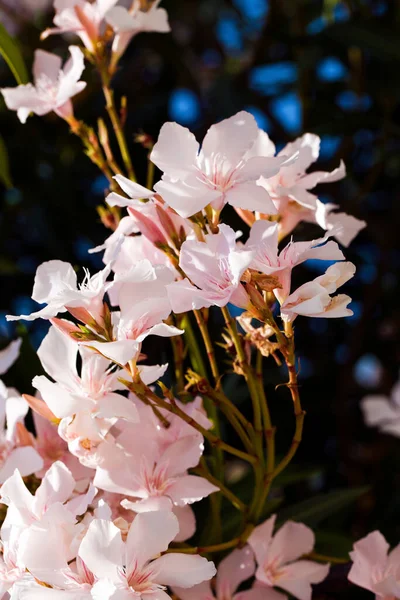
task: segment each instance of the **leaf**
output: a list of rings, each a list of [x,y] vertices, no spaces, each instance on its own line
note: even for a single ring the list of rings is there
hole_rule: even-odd
[[[10,68],[18,84],[25,84],[29,82],[28,74],[20,48],[16,40],[10,36],[4,26],[0,22],[0,52]]]
[[[352,550],[353,541],[347,536],[343,534],[330,531],[315,531],[316,540],[315,549],[317,553],[329,555],[341,558],[348,558],[348,553]]]
[[[0,181],[8,188],[12,188],[13,186],[11,178],[9,163],[8,154],[6,146],[2,137],[0,135]]]
[[[302,522],[312,527],[314,527],[322,521],[336,512],[350,505],[361,496],[369,490],[368,486],[355,488],[344,490],[336,490],[329,493],[318,495],[284,509],[278,514],[278,521],[280,525],[289,520],[293,520]]]
[[[273,487],[282,487],[293,484],[302,482],[312,478],[322,476],[324,469],[320,466],[312,466],[301,468],[297,466],[289,465],[285,470],[274,479],[273,483]]]

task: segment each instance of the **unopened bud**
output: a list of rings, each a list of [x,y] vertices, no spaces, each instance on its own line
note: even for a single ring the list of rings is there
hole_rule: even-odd
[[[152,220],[135,209],[129,207],[128,211],[136,220],[138,224],[141,233],[155,245],[160,246],[168,246],[168,241],[158,226],[154,224]]]
[[[60,423],[60,419],[56,417],[44,401],[28,394],[23,394],[23,397],[29,405],[31,409],[44,418],[49,421],[56,424]]]

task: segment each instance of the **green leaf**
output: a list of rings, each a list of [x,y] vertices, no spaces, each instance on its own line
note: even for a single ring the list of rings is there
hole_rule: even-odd
[[[311,479],[319,476],[324,473],[324,469],[320,466],[311,466],[300,468],[296,465],[289,465],[285,470],[274,479],[273,483],[273,487],[283,487]]]
[[[0,22],[0,52],[10,68],[18,84],[25,84],[29,82],[28,74],[20,48],[16,40],[10,36],[4,26]]]
[[[330,531],[316,531],[315,534],[316,537],[315,552],[325,555],[334,556],[338,558],[343,558],[348,559],[348,555],[352,548],[353,542],[350,537],[343,534]]]
[[[322,521],[336,512],[350,505],[361,496],[369,490],[368,486],[342,490],[336,490],[326,494],[321,494],[286,508],[279,512],[278,517],[278,523],[282,524],[288,520],[293,520],[302,522],[312,527],[314,527]]]
[[[2,137],[0,135],[0,181],[8,188],[12,188],[13,186],[11,178],[9,163],[8,154],[6,146]]]

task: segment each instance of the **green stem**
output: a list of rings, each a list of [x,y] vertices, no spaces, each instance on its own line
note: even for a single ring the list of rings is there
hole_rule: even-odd
[[[191,470],[195,473],[207,479],[211,483],[219,488],[221,493],[228,499],[235,508],[242,512],[247,512],[247,507],[245,503],[244,503],[232,492],[219,480],[211,474],[206,464],[204,457],[203,456],[200,462],[200,467]]]
[[[129,152],[120,118],[115,104],[114,93],[110,86],[111,80],[108,65],[106,64],[103,56],[97,56],[97,64],[101,79],[103,92],[106,102],[106,109],[111,120],[120,151],[128,176],[132,181],[136,181],[136,178]]]
[[[240,542],[240,538],[233,538],[233,539],[219,544],[207,546],[169,548],[167,552],[170,553],[200,554],[204,554],[211,553],[221,552],[228,549],[236,547]]]
[[[188,424],[201,433],[205,439],[207,439],[212,447],[220,448],[222,450],[252,464],[256,464],[259,462],[257,458],[245,452],[243,452],[226,443],[217,436],[203,427],[196,421],[188,415],[175,403],[170,403],[160,398],[146,386],[144,393],[137,387],[134,384],[129,387],[141,398],[151,398],[156,406],[163,408],[169,412],[178,416]]]
[[[210,338],[206,322],[201,311],[199,310],[193,310],[200,331],[203,339],[209,361],[214,381],[217,385],[220,376],[213,345]]]
[[[236,323],[231,316],[227,307],[222,307],[222,311],[225,321],[227,327],[236,350],[237,356],[241,370],[246,380],[252,401],[254,417],[255,443],[256,452],[259,463],[255,467],[254,471],[255,475],[255,483],[254,492],[249,514],[249,519],[254,520],[257,512],[258,500],[263,488],[263,470],[264,460],[263,447],[261,410],[258,385],[257,381],[254,375],[252,367],[248,363],[241,339],[238,333]]]

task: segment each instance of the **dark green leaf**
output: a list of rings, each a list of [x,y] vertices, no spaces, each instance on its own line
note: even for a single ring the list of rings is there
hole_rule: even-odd
[[[8,154],[6,146],[2,137],[0,135],[0,181],[8,188],[12,188],[13,186],[10,172]]]
[[[0,22],[0,52],[10,68],[18,84],[24,84],[28,83],[29,79],[22,54],[18,44],[15,39],[11,37],[3,25]]]
[[[288,520],[293,520],[301,522],[313,527],[334,513],[350,505],[362,495],[368,491],[369,487],[354,488],[345,490],[336,490],[326,494],[321,494],[286,508],[279,512],[278,517],[278,521],[281,525]]]

